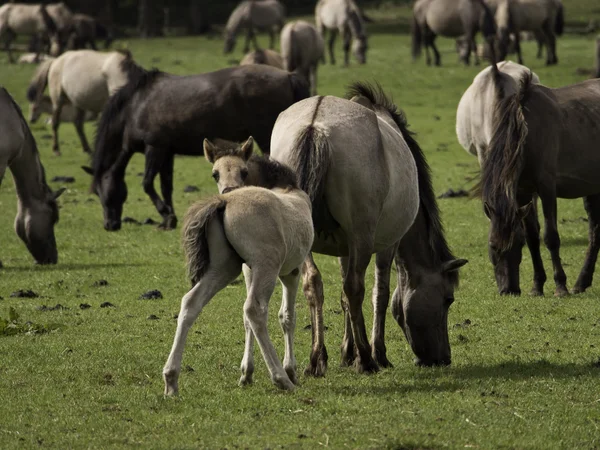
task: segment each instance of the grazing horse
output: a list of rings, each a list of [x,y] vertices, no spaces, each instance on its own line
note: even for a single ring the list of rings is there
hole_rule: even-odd
[[[52,115],[53,111],[52,99],[48,96],[44,95],[34,108],[31,108],[29,120],[31,123],[35,123],[42,114],[47,114]],[[69,122],[74,123],[77,119],[77,108],[70,104],[64,104],[61,110],[60,122]],[[95,121],[99,114],[91,111],[85,111],[84,121]],[[51,117],[45,122],[51,124],[53,123]]]
[[[465,64],[469,65],[471,52],[475,52],[475,61],[478,65],[478,58],[476,50],[475,36],[480,29],[486,38],[494,34],[495,30],[494,18],[492,12],[483,0],[418,0],[413,7],[412,38],[412,56],[414,60],[421,55],[421,47],[425,45],[427,65],[431,65],[431,60],[429,52],[429,47],[433,49],[436,67],[441,64],[440,54],[435,44],[435,39],[437,35],[456,38],[461,36],[465,36],[466,49],[461,56]]]
[[[293,103],[309,96],[307,83],[300,75],[286,72],[266,65],[245,65],[193,76],[176,76],[156,71],[147,71],[138,66],[132,67],[128,83],[109,100],[98,125],[92,168],[83,168],[93,176],[92,191],[99,195],[103,208],[105,229],[111,231],[120,230],[122,209],[127,196],[127,189],[124,178],[125,169],[134,152],[144,152],[146,161],[143,187],[163,219],[162,228],[174,228],[177,222],[172,201],[173,166],[175,154],[201,155],[203,151],[196,146],[205,138],[220,138],[239,141],[252,134],[263,151],[268,154],[272,128],[279,114]],[[154,190],[154,178],[160,173],[162,200]]]
[[[262,50],[256,50],[245,55],[243,59],[240,61],[240,65],[258,64],[262,64],[271,66],[280,69],[284,70],[284,65],[282,56],[277,52],[273,50],[267,49]]]
[[[183,245],[187,260],[188,273],[193,285],[192,289],[183,297],[173,346],[163,371],[166,395],[176,394],[184,346],[188,331],[205,305],[220,291],[237,278],[243,269],[248,294],[243,309],[247,340],[242,367],[241,385],[251,383],[253,372],[253,335],[257,339],[272,381],[279,389],[292,390],[297,381],[293,341],[296,322],[295,303],[303,262],[310,250],[314,238],[310,199],[297,185],[295,174],[287,167],[275,161],[260,158],[260,174],[266,176],[258,187],[244,187],[240,189],[219,189],[220,195],[200,201],[191,206],[185,216],[183,230]],[[212,145],[208,140],[203,141],[206,158],[213,164],[213,177],[219,181],[245,170],[248,175],[247,163],[252,151],[252,137],[239,149],[221,149]],[[282,281],[283,293],[279,319],[285,341],[285,353],[283,367],[268,334],[267,323],[269,302],[278,278]]]
[[[111,95],[128,81],[128,67],[134,64],[131,55],[128,51],[103,53],[90,50],[67,51],[55,60],[43,62],[31,82],[27,92],[27,97],[30,103],[30,122],[34,122],[40,116],[46,86],[48,86],[52,105],[53,150],[55,154],[60,155],[58,135],[58,128],[60,124],[61,113],[64,106],[69,105],[76,109],[76,116],[73,121],[85,153],[91,153],[83,127],[85,119],[87,113],[100,114]]]
[[[18,210],[14,225],[17,235],[23,240],[31,254],[39,264],[57,264],[58,255],[54,231],[54,226],[58,222],[59,214],[56,199],[62,194],[64,188],[53,193],[46,182],[44,169],[41,163],[35,140],[25,120],[19,107],[6,90],[0,87],[0,149],[0,186],[8,166],[12,174],[16,187],[18,202]]]
[[[59,31],[56,24],[50,15],[45,5],[31,5],[15,3],[8,3],[0,6],[0,40],[4,40],[4,48],[8,55],[10,63],[15,63],[10,46],[13,40],[20,34],[39,37],[38,42],[40,42],[42,37],[46,35],[50,38],[53,46],[58,47],[60,42]],[[38,57],[42,50],[39,44],[36,50]]]
[[[515,37],[515,48],[519,64],[523,64],[520,43],[520,31],[534,31],[537,36],[543,36],[547,49],[547,65],[557,64],[558,60],[556,53],[556,35],[562,35],[564,24],[564,16],[562,0],[492,0],[496,5],[495,19],[497,26],[497,53],[499,60],[503,60],[508,53],[509,39],[511,32]],[[538,45],[538,56],[542,48]]]
[[[531,251],[534,268],[533,294],[541,295],[546,278],[539,248],[539,228],[525,226],[522,219],[530,214],[535,196],[541,199],[545,223],[544,241],[551,254],[557,295],[567,295],[566,277],[559,254],[560,242],[557,225],[557,198],[583,198],[589,221],[589,245],[583,267],[573,289],[574,293],[582,292],[591,285],[598,252],[600,248],[600,180],[597,175],[600,170],[600,160],[597,149],[600,141],[600,80],[591,80],[565,87],[553,89],[534,84],[530,74],[524,74],[517,92],[499,102],[494,117],[494,130],[476,191],[481,195],[485,212],[491,220],[489,236],[489,252],[500,294],[520,294],[519,269],[523,246],[526,239]]]
[[[366,55],[368,47],[368,41],[361,11],[353,0],[319,0],[315,9],[315,20],[317,28],[323,39],[325,38],[325,30],[330,30],[330,35],[328,43],[331,64],[335,64],[335,58],[333,49],[338,32],[342,35],[343,39],[344,57],[344,62],[346,66],[349,64],[349,52],[352,44],[352,51],[355,57],[360,64],[366,63]]]
[[[259,49],[255,34],[255,29],[268,31],[270,38],[270,48],[273,49],[275,45],[275,34],[273,30],[276,26],[279,32],[282,29],[285,17],[285,10],[282,4],[277,0],[245,0],[238,5],[231,14],[227,22],[225,29],[225,40],[224,53],[227,54],[233,51],[236,41],[236,37],[241,28],[247,29],[246,40],[243,52],[248,54],[251,40],[254,44],[255,51]]]
[[[108,49],[113,40],[112,34],[100,23],[94,18],[85,14],[74,14],[72,18],[72,30],[69,39],[68,47],[70,50],[85,49],[88,44],[92,50],[97,50],[96,39],[105,39],[104,49]]]
[[[317,69],[319,62],[324,55],[324,45],[322,37],[314,25],[300,20],[286,24],[281,33],[281,50],[283,58],[285,70],[292,72],[296,71],[303,75],[309,82],[310,85],[311,95],[316,95],[317,79]]]

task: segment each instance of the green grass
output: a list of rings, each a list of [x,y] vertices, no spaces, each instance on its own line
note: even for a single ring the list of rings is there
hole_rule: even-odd
[[[453,365],[447,368],[421,369],[412,364],[413,356],[400,329],[388,314],[387,352],[395,367],[367,377],[338,366],[342,329],[339,272],[334,258],[316,257],[325,281],[325,322],[330,361],[327,377],[319,379],[303,377],[295,393],[281,394],[270,384],[262,358],[257,350],[255,384],[242,389],[237,386],[244,335],[242,322],[243,284],[230,285],[208,305],[190,333],[185,352],[178,399],[163,399],[161,372],[172,342],[180,299],[188,289],[178,231],[162,232],[150,226],[125,225],[119,233],[106,233],[102,227],[102,211],[97,198],[89,194],[89,177],[79,167],[87,162],[72,126],[61,125],[62,158],[52,156],[48,128],[40,124],[32,126],[49,179],[59,174],[77,177],[61,199],[60,222],[56,228],[60,264],[52,267],[37,267],[11,227],[17,209],[11,176],[7,176],[0,191],[0,257],[5,267],[0,272],[0,317],[6,319],[12,306],[22,322],[61,327],[48,333],[0,336],[0,447],[5,448],[41,447],[66,448],[247,448],[303,447],[362,448],[600,448],[600,316],[598,283],[582,295],[554,299],[552,281],[547,282],[545,298],[498,296],[487,252],[487,223],[479,201],[463,199],[439,200],[450,243],[457,256],[468,258],[449,318]],[[404,110],[433,169],[436,194],[471,185],[478,163],[458,145],[455,135],[455,110],[461,95],[480,68],[459,66],[452,41],[440,39],[444,67],[432,68],[409,60],[409,36],[396,34],[405,10],[391,10],[383,24],[374,24],[368,65],[360,67],[321,66],[319,93],[341,95],[352,80],[378,80]],[[227,67],[231,59],[221,55],[222,40],[199,38],[123,41],[142,65],[180,74],[196,73]],[[566,36],[558,41],[559,66],[547,68],[535,57],[534,43],[524,44],[524,59],[547,86],[559,86],[582,81],[575,68],[593,66],[593,37]],[[582,201],[559,201],[559,228],[563,244],[561,252],[571,287],[584,260],[587,232]],[[175,207],[180,218],[193,200],[216,192],[207,161],[181,157],[175,163]],[[123,214],[140,220],[159,217],[141,187],[142,157],[136,154],[128,169],[129,198]],[[0,80],[25,108],[25,88],[34,68],[7,64],[1,55]],[[309,314],[301,293],[298,299],[297,355],[300,371],[307,365],[310,343]],[[271,335],[280,353],[284,346],[276,316],[281,292],[278,287],[271,305]],[[525,254],[521,274],[524,293],[533,280],[529,256]],[[34,299],[9,298],[11,292],[30,288],[42,296]],[[163,300],[138,300],[139,295],[150,289],[162,290]],[[36,307],[58,303],[70,309],[41,312]],[[198,185],[200,193],[183,194],[185,185]],[[99,279],[107,279],[108,286],[92,287]],[[548,253],[543,251],[547,271],[551,274]],[[88,137],[93,137],[94,125],[86,125]],[[117,308],[99,308],[107,300]],[[369,297],[364,308],[370,321]],[[159,320],[146,319],[153,313]]]

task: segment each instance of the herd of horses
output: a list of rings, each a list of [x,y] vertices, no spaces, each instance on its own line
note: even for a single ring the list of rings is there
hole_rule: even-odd
[[[61,120],[73,120],[85,152],[92,153],[92,167],[83,167],[92,177],[91,191],[100,198],[106,231],[119,231],[128,194],[124,171],[134,153],[143,153],[146,160],[143,187],[163,219],[160,228],[171,229],[178,225],[172,200],[174,155],[203,155],[210,163],[219,195],[198,201],[187,211],[183,224],[183,244],[192,289],[183,297],[173,346],[163,370],[166,395],[176,394],[187,333],[206,304],[243,272],[248,292],[244,306],[245,345],[240,384],[252,383],[254,338],[258,343],[274,384],[282,389],[293,389],[298,380],[294,353],[295,301],[300,281],[310,308],[312,343],[306,375],[325,376],[328,361],[323,322],[323,280],[311,252],[339,257],[342,279],[342,302],[345,328],[341,353],[342,363],[367,374],[389,366],[384,338],[386,312],[391,300],[392,315],[403,331],[420,366],[451,364],[447,317],[458,281],[458,270],[468,262],[453,255],[446,240],[428,164],[401,111],[378,84],[353,83],[345,98],[316,95],[316,64],[324,57],[323,28],[334,28],[348,36],[359,62],[365,62],[367,45],[360,10],[347,0],[318,0],[316,27],[300,20],[283,26],[281,15],[272,19],[281,29],[281,53],[257,49],[238,66],[198,75],[178,76],[138,66],[130,52],[70,51],[41,63],[29,87],[30,122],[51,105],[54,153],[59,154],[58,127]],[[551,254],[557,296],[569,293],[561,261],[557,219],[557,198],[583,198],[589,221],[589,244],[584,265],[571,292],[583,292],[590,286],[600,246],[600,159],[595,151],[600,138],[600,79],[554,89],[543,86],[538,76],[519,63],[495,60],[502,39],[487,33],[492,62],[476,76],[458,103],[456,127],[458,142],[478,159],[482,172],[475,190],[490,221],[488,249],[500,294],[520,294],[519,268],[525,243],[531,252],[534,271],[532,295],[543,295],[546,276],[541,257],[537,202],[541,202],[544,219],[544,242]],[[54,227],[58,221],[57,193],[49,189],[36,145],[22,112],[7,91],[0,89],[0,131],[5,138],[0,144],[0,183],[7,168],[13,173],[19,201],[15,229],[38,264],[55,264],[58,258]],[[247,47],[259,26],[252,21],[258,7],[270,7],[276,0],[245,1],[233,12],[225,33],[226,50],[232,50],[238,30],[248,27]],[[279,318],[286,346],[282,365],[267,332],[267,307],[279,277],[284,289]],[[434,44],[436,0],[417,0],[414,20],[423,17],[422,41],[437,53]],[[494,16],[488,0],[459,0],[477,9],[477,14],[457,15],[474,19],[472,28],[497,30],[499,3]],[[365,273],[375,253],[374,319],[370,340],[364,321]],[[86,115],[100,115],[93,153],[82,130]],[[397,287],[390,296],[391,264],[396,266]],[[155,175],[160,175],[161,199],[154,187]],[[475,45],[473,36],[463,30],[467,46]],[[549,39],[545,40],[551,60],[557,62]],[[338,24],[342,4],[347,22]],[[265,155],[252,154],[255,141]]]

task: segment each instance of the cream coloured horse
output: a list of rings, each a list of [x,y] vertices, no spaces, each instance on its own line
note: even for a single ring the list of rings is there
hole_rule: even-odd
[[[293,342],[295,327],[295,303],[302,264],[310,250],[314,236],[312,223],[310,199],[298,186],[293,172],[286,166],[267,159],[257,158],[252,166],[247,165],[251,155],[253,142],[251,137],[241,148],[220,148],[205,140],[204,147],[206,157],[213,165],[213,176],[219,184],[220,195],[196,202],[186,213],[183,229],[183,245],[187,260],[188,273],[193,285],[192,289],[183,297],[173,346],[163,370],[166,396],[178,393],[178,380],[186,337],[190,328],[205,305],[220,291],[237,278],[243,269],[248,294],[243,309],[246,340],[240,385],[251,383],[253,372],[253,335],[257,339],[272,381],[279,389],[292,390],[297,381]],[[268,305],[278,278],[282,282],[283,294],[279,320],[284,334],[285,353],[283,367],[267,331]],[[230,176],[241,173],[250,178],[264,176],[260,187],[231,188]],[[241,180],[234,180],[239,187]],[[257,173],[248,173],[255,168]]]
[[[353,0],[319,0],[315,9],[315,20],[317,28],[323,39],[325,39],[325,31],[329,29],[330,35],[328,43],[331,64],[335,64],[335,58],[333,49],[338,32],[342,35],[343,39],[344,57],[344,62],[346,66],[349,64],[349,53],[351,48],[355,57],[360,64],[366,63],[366,55],[368,48],[368,40],[361,12],[359,8]]]
[[[273,49],[275,45],[275,38],[274,27],[281,31],[285,18],[285,9],[281,2],[277,0],[245,0],[238,5],[231,14],[227,22],[225,29],[225,39],[224,54],[232,52],[235,46],[236,38],[239,31],[245,28],[247,31],[244,49],[244,53],[248,53],[250,48],[250,40],[254,43],[255,50],[259,49],[255,34],[255,30],[267,30],[270,36],[270,48]]]
[[[260,49],[249,53],[245,55],[243,59],[240,61],[240,65],[263,64],[278,68],[284,70],[284,64],[282,56],[277,52],[273,50],[269,49]]]
[[[34,138],[18,106],[4,87],[0,87],[0,153],[0,186],[7,168],[11,171],[16,187],[18,202],[18,210],[14,225],[16,233],[23,241],[38,264],[57,264],[58,254],[54,232],[54,226],[58,221],[59,213],[56,200],[63,192],[64,188],[53,193],[46,182],[44,169],[42,165]]]
[[[78,111],[73,122],[81,142],[83,149],[86,153],[91,153],[83,128],[86,112],[100,114],[111,95],[128,81],[128,72],[133,64],[132,55],[128,52],[112,52],[106,53],[89,50],[67,51],[55,60],[42,63],[30,84],[28,91],[28,99],[30,103],[30,121],[34,121],[39,115],[45,88],[48,86],[53,108],[52,113],[53,147],[54,154],[60,154],[58,140],[58,131],[62,110],[65,105],[70,105]]]
[[[317,79],[317,69],[319,62],[324,57],[324,44],[323,39],[316,27],[309,23],[301,20],[286,24],[281,33],[281,51],[283,58],[285,70],[299,72],[308,80],[310,85],[311,95],[316,95]]]

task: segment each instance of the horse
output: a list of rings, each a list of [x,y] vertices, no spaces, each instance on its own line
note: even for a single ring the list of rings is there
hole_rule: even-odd
[[[18,208],[14,226],[17,234],[25,244],[30,253],[39,264],[57,264],[58,254],[54,232],[54,227],[60,218],[56,199],[65,191],[64,187],[53,193],[46,181],[44,168],[40,160],[35,140],[22,114],[21,110],[5,88],[0,87],[0,135],[4,137],[0,142],[0,186],[7,167],[11,171],[16,187],[18,202]]]
[[[10,63],[15,63],[10,46],[17,35],[22,34],[41,37],[43,35],[49,36],[53,46],[58,48],[60,39],[59,34],[59,30],[56,24],[50,15],[45,5],[32,5],[16,3],[8,3],[0,6],[0,40],[4,40],[4,48],[8,55]],[[36,50],[38,57],[42,50],[39,44]]]
[[[262,168],[255,173],[265,177],[259,185],[237,189],[219,189],[220,195],[196,202],[186,213],[183,229],[183,244],[187,261],[188,273],[193,285],[192,289],[183,297],[173,346],[163,370],[166,396],[178,393],[178,380],[186,337],[190,328],[205,305],[219,292],[237,278],[243,269],[248,294],[243,309],[247,340],[239,385],[251,384],[253,373],[253,335],[257,339],[272,381],[279,389],[290,390],[298,383],[293,345],[295,325],[295,304],[302,264],[310,250],[314,238],[310,199],[298,186],[295,175],[289,167],[261,157],[253,167]],[[245,170],[252,151],[253,140],[249,138],[240,148],[219,147],[204,139],[204,153],[213,166],[213,177],[218,180],[226,179],[230,175]],[[269,301],[278,279],[282,282],[283,292],[279,318],[285,341],[285,353],[283,367],[268,334],[267,325]]]
[[[44,95],[35,107],[30,112],[29,120],[32,124],[36,122],[42,114],[47,114],[52,115],[53,111],[52,99],[48,96]],[[64,104],[61,110],[60,122],[69,122],[74,123],[77,119],[77,110],[72,104]],[[93,121],[97,119],[98,115],[97,113],[90,111],[85,111],[84,122]],[[51,118],[49,118],[46,124],[51,124],[53,123]]]
[[[431,58],[429,52],[429,46],[433,50],[436,66],[442,65],[439,52],[435,44],[435,39],[437,35],[455,38],[465,36],[466,48],[461,57],[465,64],[469,65],[471,52],[475,51],[475,64],[479,63],[476,51],[477,46],[475,41],[475,37],[478,31],[482,31],[483,35],[487,38],[495,33],[495,24],[492,12],[483,0],[418,0],[413,7],[413,17],[411,29],[412,39],[412,56],[414,61],[421,55],[421,47],[425,45],[427,65],[431,65]]]
[[[56,59],[42,63],[31,81],[27,93],[27,97],[30,103],[30,122],[34,123],[41,112],[44,91],[48,85],[52,106],[53,151],[56,155],[60,155],[58,132],[62,110],[65,105],[71,105],[77,111],[73,122],[85,153],[92,153],[84,132],[83,125],[87,113],[100,114],[111,95],[128,81],[128,67],[134,64],[131,53],[127,51],[121,51],[105,53],[91,50],[67,51]]]
[[[245,0],[240,3],[230,15],[225,28],[225,35],[224,54],[232,53],[236,42],[236,37],[240,29],[247,28],[246,40],[243,52],[248,54],[251,40],[254,44],[255,51],[259,49],[254,30],[267,30],[270,36],[270,44],[269,48],[273,50],[275,43],[275,34],[273,30],[276,26],[279,31],[282,29],[285,18],[285,9],[279,0]]]
[[[523,64],[520,43],[520,31],[530,31],[535,32],[537,36],[543,36],[547,49],[546,65],[557,64],[558,60],[556,53],[556,35],[561,36],[564,26],[564,12],[561,0],[492,0],[496,5],[495,19],[497,26],[497,52],[499,60],[503,60],[508,53],[509,37],[512,33],[515,37],[515,48],[519,64]],[[538,44],[538,56],[542,50]]]
[[[122,209],[127,196],[127,187],[124,180],[125,169],[134,152],[143,152],[147,161],[143,182],[144,189],[163,218],[161,228],[168,229],[174,228],[177,222],[172,203],[173,164],[175,154],[201,155],[196,143],[206,138],[220,138],[238,141],[252,134],[263,152],[269,152],[272,127],[279,113],[294,103],[309,96],[307,83],[300,75],[286,72],[266,65],[245,65],[192,76],[174,76],[156,70],[148,71],[133,64],[128,81],[108,102],[101,116],[97,130],[92,168],[84,167],[85,171],[93,175],[92,189],[100,198],[103,209],[105,230],[112,231],[120,230]],[[162,200],[154,190],[154,178],[160,172]]]
[[[335,58],[333,49],[338,32],[342,35],[343,39],[344,59],[344,65],[349,66],[349,53],[351,48],[355,57],[360,64],[365,64],[368,47],[368,40],[363,20],[363,16],[359,8],[353,0],[318,0],[315,10],[315,20],[318,31],[324,40],[325,38],[325,31],[330,29],[330,35],[328,43],[331,64],[335,64]]]
[[[495,111],[493,133],[475,192],[481,196],[485,213],[490,219],[488,246],[500,294],[520,294],[519,274],[522,250],[526,239],[532,254],[534,273],[533,295],[543,295],[543,287],[546,277],[540,254],[539,226],[529,226],[523,219],[534,215],[535,195],[541,200],[545,224],[544,242],[551,255],[556,286],[555,295],[567,295],[566,277],[560,258],[560,239],[557,226],[557,198],[583,198],[589,222],[589,242],[585,262],[573,289],[574,293],[584,292],[591,284],[600,243],[600,184],[597,174],[600,169],[600,160],[597,155],[597,144],[600,140],[600,129],[597,125],[600,120],[600,80],[590,80],[569,86],[553,89],[532,82],[532,75],[526,73],[521,78],[518,91],[499,102]],[[500,84],[495,83],[497,92],[501,92]]]
[[[259,64],[263,64],[278,68],[284,70],[284,64],[282,56],[277,52],[273,50],[268,49],[260,50],[260,49],[249,53],[244,56],[244,58],[240,61],[240,65]]]
[[[99,22],[94,18],[85,14],[73,14],[72,21],[72,29],[67,47],[72,50],[81,49],[85,49],[89,45],[92,50],[98,50],[95,41],[100,38],[105,40],[104,46],[105,50],[109,48],[113,40],[112,34]]]
[[[324,54],[324,44],[323,39],[316,27],[309,23],[301,20],[286,24],[282,31],[280,41],[285,70],[292,72],[296,71],[303,75],[309,82],[311,95],[316,95],[317,77],[317,67]]]

